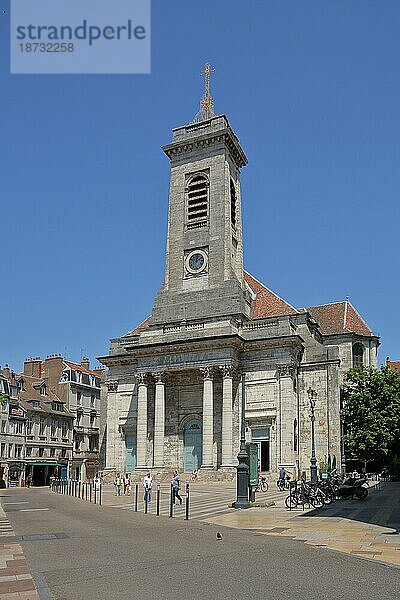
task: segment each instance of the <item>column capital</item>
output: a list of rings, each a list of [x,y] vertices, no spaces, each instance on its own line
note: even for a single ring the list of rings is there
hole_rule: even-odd
[[[285,364],[277,365],[277,374],[278,378],[287,377],[289,377],[293,379],[296,373],[296,367],[294,364],[290,363],[291,364]]]
[[[224,365],[220,365],[219,368],[221,371],[224,379],[225,378],[233,378],[234,373],[235,371],[235,367],[232,365],[226,364]]]
[[[141,372],[135,374],[135,375],[138,385],[147,385],[147,373],[139,373]]]
[[[106,380],[106,385],[109,392],[116,392],[118,388],[118,380],[108,380],[107,382]]]
[[[155,380],[156,385],[159,384],[164,384],[165,382],[165,372],[161,371],[156,371],[158,372],[153,372],[152,375]]]
[[[201,373],[202,373],[204,381],[205,380],[213,380],[213,367],[211,366],[206,366],[208,367],[204,367],[200,368]]]

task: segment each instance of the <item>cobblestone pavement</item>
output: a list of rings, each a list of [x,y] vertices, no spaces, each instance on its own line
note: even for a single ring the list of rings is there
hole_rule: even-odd
[[[17,541],[13,530],[5,514],[3,509],[0,504],[0,599],[7,600],[22,598],[26,600],[39,600],[39,598],[32,575],[28,567],[24,554],[20,545]]]
[[[340,501],[318,510],[289,511],[284,508],[282,501],[278,502],[276,506],[267,508],[254,508],[211,517],[206,519],[210,523],[242,529],[254,530],[261,534],[299,540],[311,546],[325,547],[330,549],[400,567],[400,483],[383,483],[380,488],[372,489],[366,501],[352,500]]]

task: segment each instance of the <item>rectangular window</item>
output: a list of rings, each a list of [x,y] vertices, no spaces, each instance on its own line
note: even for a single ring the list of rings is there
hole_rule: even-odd
[[[15,458],[21,458],[22,456],[22,450],[23,446],[18,444],[16,444],[15,447]]]
[[[16,425],[16,433],[19,434],[23,434],[23,429],[24,425],[23,422],[17,422]]]
[[[26,448],[26,457],[30,457],[32,454],[32,447],[28,446]]]
[[[95,396],[93,393],[90,398],[90,406],[93,407],[94,407],[95,401]]]
[[[57,432],[57,428],[58,424],[56,420],[54,419],[52,419],[51,424],[51,436],[54,437],[56,436]]]
[[[44,448],[42,447],[40,448],[39,448],[38,452],[38,456],[41,457],[45,456],[44,455]]]
[[[40,436],[44,436],[45,435],[46,425],[46,419],[44,418],[40,418],[39,433]]]
[[[1,432],[4,433],[6,432],[6,423],[8,423],[4,420],[2,420],[1,423]]]
[[[77,405],[80,406],[81,406],[82,402],[82,394],[79,390],[77,393]]]
[[[31,417],[27,419],[26,426],[26,435],[32,435],[33,425],[33,421]]]
[[[13,458],[14,454],[14,449],[13,444],[9,444],[9,449],[8,456],[9,458]]]
[[[55,457],[55,448],[51,447],[53,448],[50,448],[50,457]]]
[[[1,443],[0,450],[0,456],[4,458],[6,457],[6,445],[5,443]]]
[[[64,420],[62,423],[62,438],[66,438],[68,434],[68,429],[67,424]]]

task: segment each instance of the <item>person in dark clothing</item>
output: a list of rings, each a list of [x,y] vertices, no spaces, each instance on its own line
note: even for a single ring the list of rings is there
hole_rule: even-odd
[[[173,496],[173,504],[175,504],[176,499],[178,499],[180,503],[181,506],[182,504],[182,499],[180,495],[179,496],[180,481],[180,477],[177,471],[175,469],[171,480]]]

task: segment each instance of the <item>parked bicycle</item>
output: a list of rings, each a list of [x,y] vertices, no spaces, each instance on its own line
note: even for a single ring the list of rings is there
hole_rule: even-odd
[[[280,477],[277,481],[277,486],[280,491],[288,490],[290,487],[291,474],[286,474],[285,479],[281,478]]]
[[[258,492],[262,491],[263,492],[267,492],[269,487],[268,482],[266,476],[265,476],[260,473],[258,473],[258,481],[257,486],[256,486],[254,491]]]

